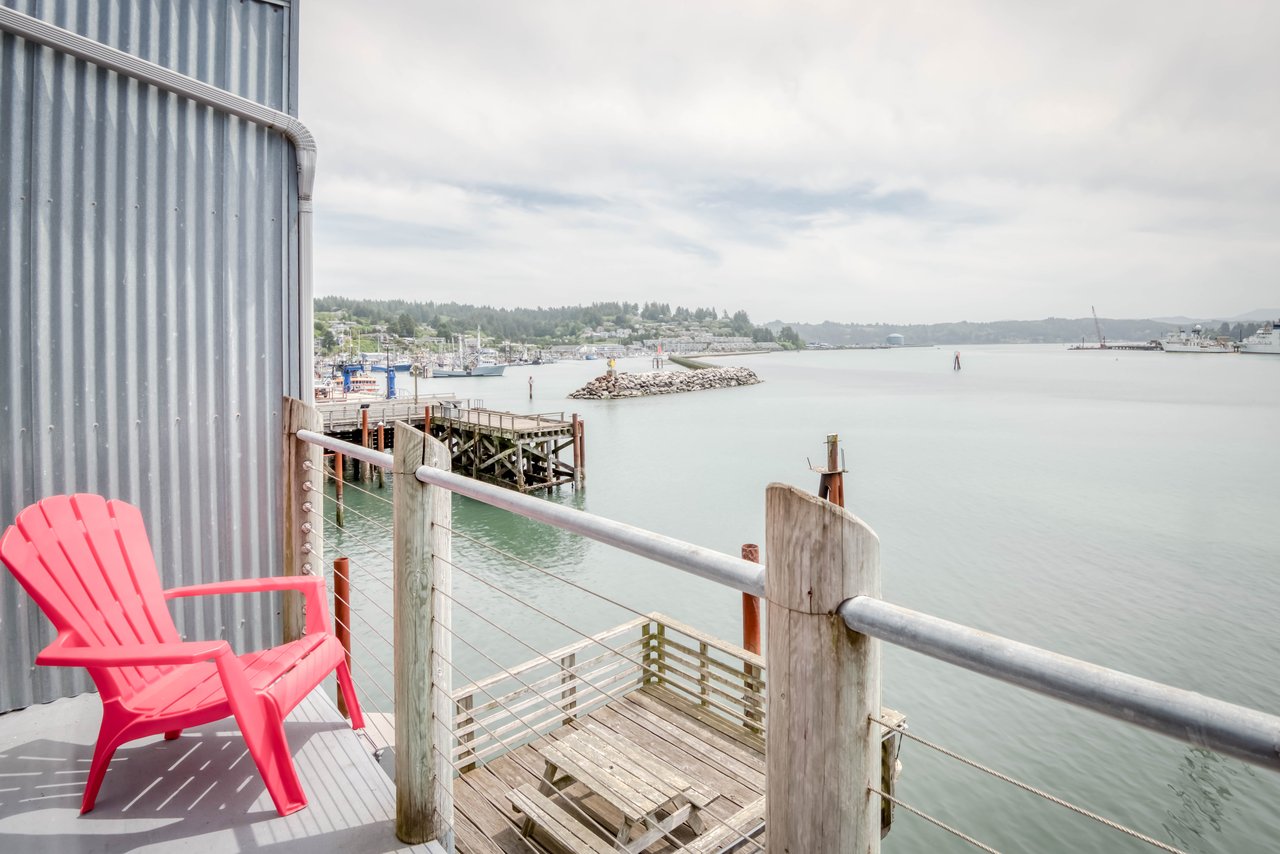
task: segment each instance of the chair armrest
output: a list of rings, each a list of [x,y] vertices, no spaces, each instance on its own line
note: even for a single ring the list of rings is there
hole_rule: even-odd
[[[231,652],[231,646],[224,640],[145,644],[131,644],[112,647],[94,647],[73,645],[79,640],[72,633],[60,633],[54,641],[37,655],[35,663],[46,666],[114,667],[171,664],[188,664],[214,658]]]
[[[218,595],[253,592],[268,592],[280,590],[299,590],[305,593],[308,587],[323,587],[324,583],[323,577],[311,575],[297,575],[260,578],[240,579],[167,589],[163,594],[166,600],[176,598],[203,595]]]
[[[163,592],[165,600],[190,596],[231,594],[252,592],[301,591],[306,599],[306,633],[334,633],[325,596],[325,583],[322,575],[298,575],[232,580],[175,588]]]

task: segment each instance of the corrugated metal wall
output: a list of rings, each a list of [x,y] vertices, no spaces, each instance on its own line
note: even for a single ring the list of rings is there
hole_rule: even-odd
[[[22,507],[46,495],[75,491],[97,492],[134,502],[145,514],[166,586],[280,572],[281,557],[279,473],[282,395],[297,394],[296,178],[292,148],[280,135],[0,33],[0,487],[0,525],[8,524]],[[257,0],[0,0],[12,8],[283,111],[296,112],[296,22],[291,5]],[[32,667],[35,654],[52,636],[48,623],[7,571],[0,572],[0,711],[92,689],[82,671]],[[180,631],[192,638],[228,637],[238,647],[258,647],[273,640],[276,602],[235,596],[190,599],[174,605]]]

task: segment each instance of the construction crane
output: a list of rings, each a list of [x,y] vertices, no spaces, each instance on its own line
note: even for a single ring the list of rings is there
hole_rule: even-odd
[[[1103,335],[1098,317],[1096,313],[1096,307],[1091,306],[1100,349],[1107,349],[1107,346],[1104,335]]]

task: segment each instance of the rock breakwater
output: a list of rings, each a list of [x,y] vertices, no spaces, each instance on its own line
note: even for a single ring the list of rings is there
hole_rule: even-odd
[[[726,367],[683,372],[675,371],[663,371],[632,373],[620,373],[615,376],[604,375],[596,378],[568,396],[572,399],[602,399],[627,398],[750,385],[762,382],[751,369],[736,367]]]

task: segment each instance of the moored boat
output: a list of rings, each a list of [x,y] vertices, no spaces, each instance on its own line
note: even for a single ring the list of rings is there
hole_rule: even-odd
[[[1166,352],[1189,353],[1235,353],[1235,347],[1227,338],[1211,338],[1203,335],[1202,326],[1196,325],[1190,333],[1183,330],[1168,333],[1160,342],[1161,349]]]
[[[495,364],[476,364],[468,367],[454,368],[442,368],[438,367],[432,369],[432,377],[477,377],[502,376],[506,366]]]
[[[1271,354],[1280,355],[1280,321],[1273,322],[1267,321],[1262,328],[1252,335],[1242,340],[1238,346],[1240,352],[1254,354]]]

